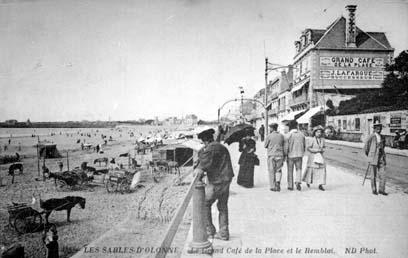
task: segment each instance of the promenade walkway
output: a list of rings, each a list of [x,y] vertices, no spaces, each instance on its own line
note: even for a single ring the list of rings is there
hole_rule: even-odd
[[[250,190],[236,185],[239,152],[237,144],[232,144],[229,148],[232,158],[235,175],[231,188],[229,203],[230,233],[230,241],[213,240],[214,253],[213,257],[370,257],[400,258],[408,257],[408,196],[389,187],[386,189],[390,196],[372,195],[369,180],[362,187],[362,177],[351,174],[331,166],[327,166],[327,183],[325,192],[320,191],[314,184],[309,190],[304,183],[301,192],[287,190],[286,175],[286,163],[284,167],[280,193],[269,191],[266,161],[266,152],[261,142],[257,141],[257,153],[261,161],[260,166],[255,168],[255,187]],[[208,257],[208,255],[191,255],[186,253],[187,246],[192,237],[192,229],[190,231],[182,257]],[[213,211],[213,218],[218,218],[218,213],[214,204]],[[306,156],[303,163],[306,164]]]

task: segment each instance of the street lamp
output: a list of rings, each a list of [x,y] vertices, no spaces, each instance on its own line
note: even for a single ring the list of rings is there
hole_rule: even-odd
[[[265,135],[267,135],[269,131],[268,130],[268,109],[267,111],[268,104],[267,95],[268,79],[268,75],[270,71],[272,71],[283,68],[288,68],[291,66],[289,65],[284,66],[286,65],[273,64],[268,62],[268,58],[266,56],[265,61],[265,96],[264,100],[265,112]],[[269,67],[271,66],[277,66],[275,67]]]
[[[241,97],[241,118],[244,122],[243,104],[243,98],[244,90],[242,86],[239,86]]]

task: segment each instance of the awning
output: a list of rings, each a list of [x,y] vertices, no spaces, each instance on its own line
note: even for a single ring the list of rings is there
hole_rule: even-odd
[[[324,110],[324,107],[322,106],[316,106],[318,107],[314,107],[308,110],[307,112],[297,119],[297,122],[300,124],[309,124],[309,119],[318,113]]]
[[[294,86],[291,90],[292,93],[299,90],[307,83],[309,83],[310,79],[308,79]]]
[[[300,110],[298,111],[294,111],[288,114],[281,119],[281,121],[286,121],[295,120],[295,116],[303,112],[305,112],[305,110]]]

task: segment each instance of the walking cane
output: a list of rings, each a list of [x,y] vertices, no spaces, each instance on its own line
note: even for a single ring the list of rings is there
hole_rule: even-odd
[[[369,172],[370,165],[369,163],[364,177],[364,179],[362,185],[364,186],[365,181],[367,177],[368,172]]]

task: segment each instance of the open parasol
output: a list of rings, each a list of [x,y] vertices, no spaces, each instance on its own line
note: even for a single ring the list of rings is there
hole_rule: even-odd
[[[246,124],[239,124],[229,129],[228,133],[225,136],[225,138],[224,142],[230,145],[231,143],[235,142],[239,142],[246,134],[249,131],[253,133],[255,129],[252,125]]]

